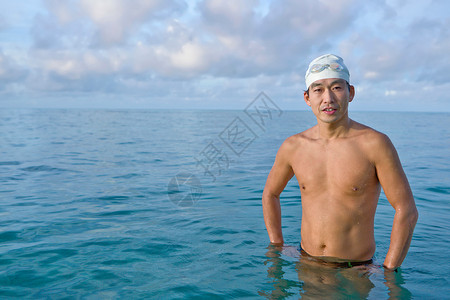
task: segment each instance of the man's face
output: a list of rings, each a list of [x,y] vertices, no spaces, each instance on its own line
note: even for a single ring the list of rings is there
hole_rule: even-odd
[[[333,123],[341,119],[348,114],[348,103],[352,101],[354,96],[354,87],[350,85],[350,91],[347,85],[346,81],[342,79],[331,78],[314,81],[309,88],[309,96],[305,91],[304,96],[305,103],[311,107],[313,112],[318,119],[326,123]]]

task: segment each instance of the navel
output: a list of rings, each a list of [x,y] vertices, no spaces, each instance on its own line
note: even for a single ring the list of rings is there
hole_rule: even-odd
[[[352,189],[355,193],[356,192],[360,189],[359,188],[354,186]]]

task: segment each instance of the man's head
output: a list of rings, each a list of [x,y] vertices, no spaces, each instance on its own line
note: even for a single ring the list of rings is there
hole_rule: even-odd
[[[344,79],[348,84],[350,76],[348,69],[345,65],[343,60],[341,57],[331,54],[327,54],[319,57],[315,59],[310,63],[305,75],[306,89],[308,91],[311,84],[318,80],[324,79],[335,78]]]
[[[349,84],[349,72],[342,59],[336,55],[328,54],[314,59],[310,64],[306,73],[305,78],[307,88],[304,94],[304,99],[306,103],[312,110],[318,119],[326,123],[331,123],[348,118],[348,104],[352,101],[355,94],[355,88]]]

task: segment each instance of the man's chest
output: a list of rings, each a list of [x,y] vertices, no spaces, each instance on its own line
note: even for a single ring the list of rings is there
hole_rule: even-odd
[[[375,167],[370,161],[362,150],[358,147],[347,145],[339,147],[326,147],[319,145],[313,145],[310,147],[297,151],[291,161],[292,166],[303,192],[310,191],[320,192],[323,191],[336,191],[353,193],[358,192],[362,192],[368,185],[372,185],[377,182]]]

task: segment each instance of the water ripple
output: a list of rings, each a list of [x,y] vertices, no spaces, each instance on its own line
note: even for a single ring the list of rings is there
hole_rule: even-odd
[[[254,128],[259,137],[238,158],[218,136],[234,118],[239,116],[250,126],[254,125],[244,112],[234,111],[210,112],[183,111],[69,110],[1,110],[3,139],[0,166],[0,266],[0,298],[57,299],[114,299],[254,298],[263,297],[276,299],[308,297],[315,293],[323,295],[332,290],[330,282],[340,281],[335,298],[388,298],[393,287],[414,298],[445,298],[450,269],[446,252],[449,240],[450,223],[448,219],[448,142],[440,138],[448,135],[448,115],[363,113],[354,115],[371,126],[386,131],[397,147],[415,195],[420,215],[409,253],[399,273],[393,280],[377,274],[366,275],[335,272],[329,277],[327,272],[310,269],[298,272],[298,258],[270,250],[261,207],[261,198],[266,178],[278,148],[286,137],[316,122],[308,112],[285,112],[281,121],[274,120],[266,131]],[[301,219],[301,201],[298,185],[294,180],[290,181],[281,196],[285,244],[298,245],[300,241]],[[203,195],[193,207],[179,208],[169,200],[167,186],[173,175],[186,170],[201,177]],[[377,209],[375,228],[377,244],[376,257],[382,260],[387,252],[394,211],[383,195]],[[229,165],[213,182],[198,165],[196,159],[211,141],[229,156]],[[367,297],[357,297],[361,288],[371,287]],[[416,124],[419,120],[422,125],[406,132],[404,124]],[[306,278],[316,279],[308,293]]]

